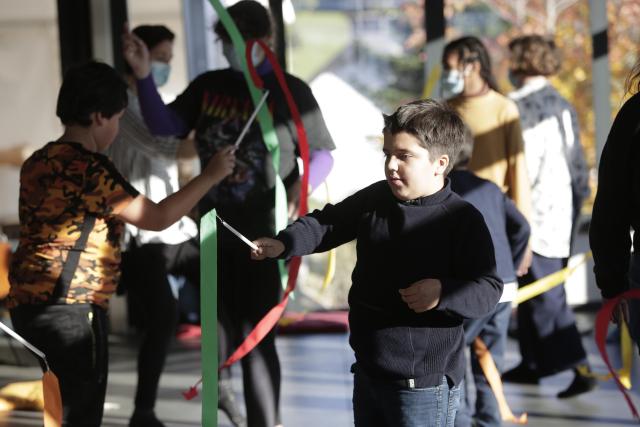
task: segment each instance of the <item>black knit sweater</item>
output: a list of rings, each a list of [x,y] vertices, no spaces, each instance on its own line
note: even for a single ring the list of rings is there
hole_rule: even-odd
[[[598,188],[591,220],[589,237],[594,260],[594,269],[596,282],[604,298],[612,298],[630,288],[629,275],[631,249],[637,258],[640,250],[640,93],[636,93],[622,106],[613,123],[600,159],[598,178]],[[630,228],[634,230],[632,243]]]
[[[495,307],[501,295],[502,283],[497,276],[492,241],[482,216],[478,211],[451,191],[448,179],[445,187],[434,195],[406,202],[396,200],[385,181],[375,183],[335,205],[329,205],[298,220],[277,236],[285,245],[284,258],[328,250],[357,238],[357,261],[352,276],[352,286],[349,294],[351,343],[359,366],[369,375],[375,378],[390,380],[414,379],[417,388],[438,385],[444,374],[457,384],[463,378],[464,364],[462,318],[483,316]],[[439,304],[435,309],[422,313],[414,313],[401,299],[398,290],[426,278],[438,278],[442,283],[442,293]]]

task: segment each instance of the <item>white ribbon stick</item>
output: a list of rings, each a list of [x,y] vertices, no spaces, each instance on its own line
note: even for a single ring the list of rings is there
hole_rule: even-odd
[[[258,250],[259,248],[248,239],[230,225],[226,222],[218,215],[216,214],[217,217],[224,226],[236,236],[254,250]]]
[[[0,329],[1,329],[31,351],[37,356],[43,360],[48,369],[49,369],[45,354],[27,341],[21,336],[4,324],[4,323],[0,322]]]
[[[260,109],[266,100],[269,94],[267,89],[256,107],[252,113],[234,144],[234,149],[237,150],[244,137],[252,123],[255,119]]]

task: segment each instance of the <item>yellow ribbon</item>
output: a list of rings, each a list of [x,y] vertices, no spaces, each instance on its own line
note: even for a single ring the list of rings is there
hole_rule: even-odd
[[[622,368],[617,371],[618,377],[622,385],[628,390],[630,390],[632,386],[631,379],[631,372],[633,361],[633,344],[630,335],[627,323],[622,319],[620,326],[620,344],[622,359]],[[607,381],[613,378],[613,374],[600,374],[590,371],[587,366],[579,366],[577,369],[581,375],[599,380],[600,381]]]
[[[320,293],[323,293],[332,281],[335,275],[336,263],[336,248],[329,250],[327,262],[327,268],[323,282],[321,288]],[[327,184],[326,179],[324,183],[326,195],[326,204],[330,203],[330,195],[328,183]]]
[[[517,295],[513,302],[520,304],[523,302],[535,297],[565,282],[567,278],[571,276],[580,266],[586,262],[588,258],[592,256],[590,251],[584,254],[583,254],[579,262],[573,266],[565,268],[557,272],[553,273],[530,284],[518,289]]]
[[[582,257],[577,264],[554,273],[532,283],[519,289],[514,303],[520,304],[545,292],[563,283],[583,264],[592,256],[591,252],[586,252]],[[625,388],[631,389],[631,372],[633,356],[633,345],[626,322],[622,321],[620,327],[620,345],[621,349],[623,366],[618,372],[618,377]],[[595,378],[601,381],[607,381],[614,377],[610,374],[599,374],[591,372],[587,366],[581,366],[577,368],[580,374],[588,377]]]
[[[441,77],[441,64],[437,64],[431,71],[427,79],[423,88],[423,98],[428,98],[432,97],[433,89],[436,83]]]

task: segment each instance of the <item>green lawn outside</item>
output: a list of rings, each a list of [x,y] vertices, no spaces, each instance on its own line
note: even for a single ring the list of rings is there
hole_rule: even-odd
[[[295,23],[287,27],[288,48],[287,57],[287,63],[288,71],[304,80],[308,81],[318,74],[344,49],[348,46],[352,39],[351,20],[345,13],[334,11],[302,11],[297,13]]]

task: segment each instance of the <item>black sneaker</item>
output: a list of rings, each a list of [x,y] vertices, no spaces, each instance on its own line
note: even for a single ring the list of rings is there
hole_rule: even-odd
[[[245,417],[241,413],[236,401],[230,382],[224,380],[219,382],[218,389],[218,408],[222,410],[226,415],[234,426],[235,427],[245,427],[247,426]]]
[[[165,425],[158,419],[153,411],[134,411],[129,423],[129,427],[165,427]]]
[[[584,393],[591,391],[597,387],[597,379],[576,373],[576,374],[571,384],[564,390],[558,393],[557,397],[562,399],[566,398],[570,398],[578,395]]]
[[[514,368],[504,373],[502,377],[503,382],[517,383],[522,384],[539,384],[540,377],[537,372],[522,364],[520,364]]]

